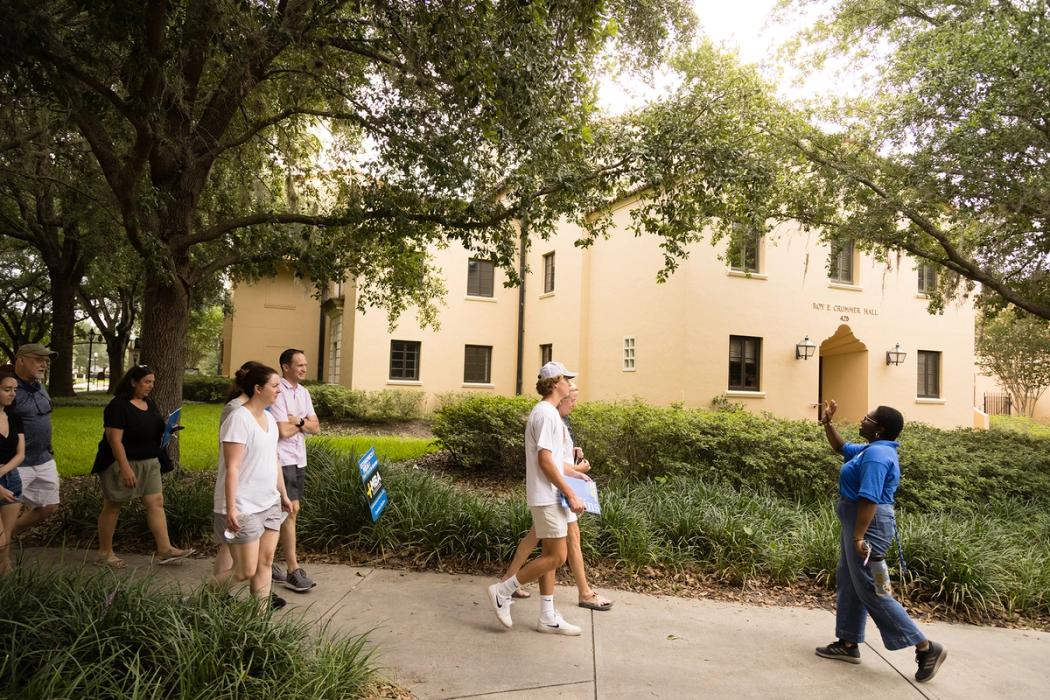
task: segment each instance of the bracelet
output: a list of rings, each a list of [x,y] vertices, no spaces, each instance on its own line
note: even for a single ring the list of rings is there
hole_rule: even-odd
[[[865,538],[861,537],[863,538],[854,538],[853,542],[864,541],[865,541]]]

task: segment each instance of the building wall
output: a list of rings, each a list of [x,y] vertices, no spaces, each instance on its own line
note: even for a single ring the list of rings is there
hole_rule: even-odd
[[[851,285],[828,281],[828,249],[815,233],[784,224],[762,239],[758,272],[748,275],[731,270],[719,256],[726,247],[697,242],[665,284],[655,282],[664,261],[657,239],[624,235],[633,203],[614,210],[614,235],[585,249],[574,245],[581,233],[575,225],[564,223],[549,241],[533,241],[526,258],[522,390],[532,396],[543,343],[553,345],[553,357],[580,373],[578,381],[587,400],[614,400],[638,397],[652,403],[705,407],[722,394],[750,409],[791,418],[817,418],[820,399],[837,399],[842,419],[856,421],[877,404],[893,405],[909,419],[944,427],[973,425],[974,310],[968,300],[948,305],[943,314],[929,315],[925,297],[918,293],[916,264],[905,256],[880,261],[862,253],[854,255],[855,279]],[[355,311],[351,295],[343,304],[343,357],[339,382],[360,389],[411,387],[432,395],[452,391],[476,391],[509,395],[515,391],[518,290],[503,288],[504,275],[497,270],[492,299],[466,296],[468,252],[454,245],[434,253],[449,289],[440,314],[441,330],[419,328],[411,308],[390,332],[385,314],[377,310]],[[237,310],[279,305],[282,285],[293,285],[284,304],[293,306],[308,328],[283,330],[280,342],[264,336],[264,322],[234,319],[231,328],[235,339],[241,327],[251,338],[230,345],[232,362],[242,361],[237,347],[288,344],[299,332],[302,345],[316,349],[318,303],[307,313],[308,290],[297,291],[290,275],[263,284],[247,298],[235,296]],[[760,385],[757,391],[728,391],[729,349],[731,335],[761,338]],[[391,339],[421,342],[420,380],[407,382],[389,379]],[[917,350],[941,352],[941,395],[936,399],[917,398]],[[492,381],[484,385],[463,383],[464,344],[492,346]],[[555,288],[545,293],[543,255],[555,253]],[[809,360],[796,359],[796,345],[807,336],[818,350]],[[885,354],[899,343],[907,356],[902,365],[887,365]],[[624,367],[624,338],[634,339],[634,369]]]
[[[973,307],[966,301],[950,305],[942,315],[932,316],[926,311],[926,298],[918,294],[915,262],[903,256],[883,263],[863,254],[856,254],[854,284],[829,283],[826,266],[829,252],[816,233],[782,225],[762,241],[759,272],[750,276],[732,271],[707,242],[698,243],[665,284],[655,283],[663,261],[656,239],[619,235],[583,250],[570,248],[578,232],[567,225],[547,247],[574,266],[559,275],[555,294],[542,299],[540,245],[530,253],[529,306],[526,313],[526,355],[525,376],[534,376],[540,342],[553,342],[555,358],[580,371],[578,382],[589,399],[615,400],[636,396],[659,405],[677,402],[690,406],[707,406],[722,393],[750,409],[793,418],[816,418],[819,399],[835,398],[844,408],[842,418],[857,420],[872,406],[882,403],[900,408],[907,418],[941,426],[972,425]],[[741,392],[728,390],[729,335],[762,338],[760,391]],[[866,353],[843,365],[842,359],[831,359],[822,396],[819,355],[807,360],[795,360],[795,345],[807,335],[818,347],[841,332],[854,335]],[[918,349],[942,352],[941,399],[916,398]],[[636,338],[635,371],[623,369],[623,337]],[[886,366],[886,353],[899,342],[908,355],[901,366]],[[631,206],[625,206],[613,213],[617,229],[626,230]],[[583,336],[567,322],[571,318],[584,327]]]
[[[257,360],[277,368],[280,352],[289,347],[297,347],[304,350],[311,365],[307,376],[315,378],[320,321],[320,308],[311,283],[298,278],[283,269],[278,275],[249,285],[241,284],[236,286],[232,293],[233,314],[225,320],[223,345],[223,366],[225,374],[230,375],[246,361]]]
[[[345,312],[354,322],[344,324],[344,333],[352,331],[355,335],[344,346],[353,356],[353,376],[348,385],[358,389],[375,390],[401,387],[422,390],[432,395],[448,392],[477,392],[513,395],[515,386],[516,345],[518,293],[516,288],[504,288],[505,274],[496,269],[492,298],[466,295],[469,254],[459,245],[434,252],[436,264],[444,274],[447,294],[440,316],[440,330],[421,329],[416,320],[416,310],[410,307],[400,319],[393,331],[389,331],[387,317],[381,310],[372,309],[362,312],[348,305]],[[389,369],[391,340],[417,341],[421,343],[419,381],[389,380]],[[466,344],[492,347],[491,381],[486,384],[464,382],[464,348]]]

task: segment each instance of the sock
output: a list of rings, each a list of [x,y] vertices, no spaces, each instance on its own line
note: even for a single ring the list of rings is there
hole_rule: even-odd
[[[554,605],[554,595],[541,595],[540,600],[540,619],[546,621],[550,621],[554,619],[556,613]]]
[[[505,581],[501,582],[497,591],[502,597],[510,597],[520,585],[516,576],[516,575]]]

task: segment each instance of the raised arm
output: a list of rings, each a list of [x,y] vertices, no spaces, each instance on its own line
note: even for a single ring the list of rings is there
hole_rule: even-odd
[[[824,401],[822,417],[820,422],[824,427],[827,440],[836,453],[842,454],[842,450],[846,443],[833,424],[833,418],[837,410],[837,404],[835,400]]]

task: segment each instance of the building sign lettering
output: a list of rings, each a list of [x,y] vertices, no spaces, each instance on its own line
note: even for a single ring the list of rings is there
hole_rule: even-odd
[[[852,306],[819,302],[813,302],[812,305],[813,310],[830,312],[842,314],[851,314],[861,316],[869,316],[874,317],[879,315],[879,311],[877,308],[867,307]]]

